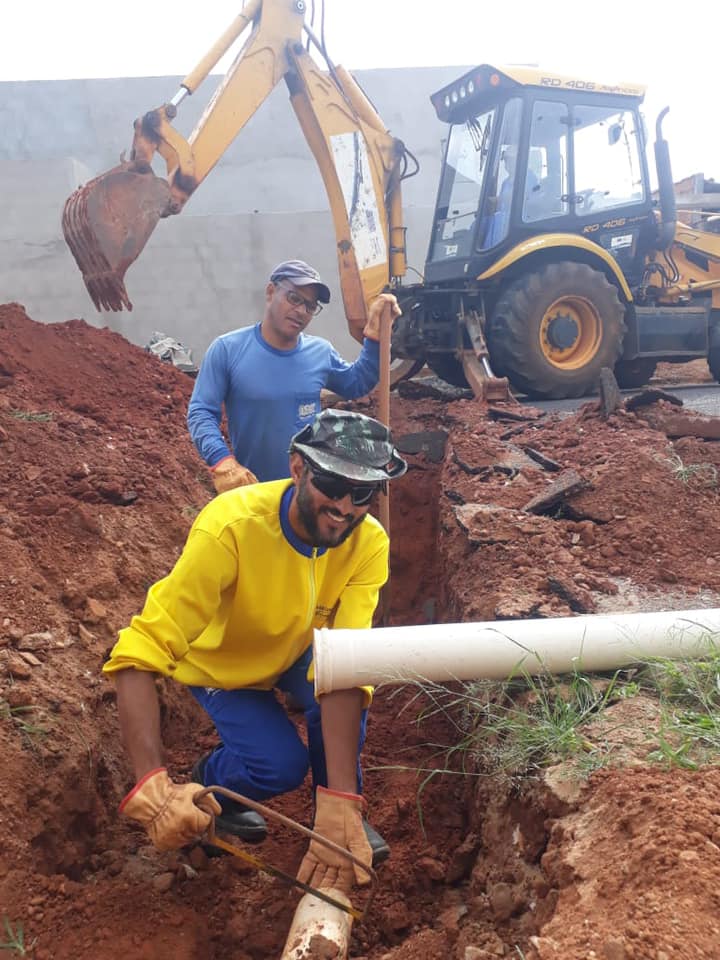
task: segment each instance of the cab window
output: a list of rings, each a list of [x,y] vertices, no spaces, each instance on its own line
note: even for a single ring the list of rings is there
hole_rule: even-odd
[[[568,108],[566,104],[550,101],[536,101],[533,105],[530,127],[530,140],[527,181],[523,199],[522,220],[526,223],[562,216],[569,212],[568,195]]]
[[[521,181],[526,175],[518,150],[522,112],[522,101],[515,97],[505,105],[499,138],[479,225],[478,238],[479,249],[489,249],[501,243],[508,235],[516,181]]]
[[[431,259],[438,260],[470,256],[478,208],[486,175],[495,119],[495,110],[490,110],[451,127],[439,196]]]
[[[645,201],[645,194],[641,162],[637,118],[635,112],[587,105],[582,105],[574,108],[573,138],[574,142],[575,211],[578,216],[606,211]]]

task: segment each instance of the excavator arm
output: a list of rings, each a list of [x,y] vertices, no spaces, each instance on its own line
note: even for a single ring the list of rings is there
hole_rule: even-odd
[[[318,166],[326,188],[335,229],[340,282],[350,333],[361,342],[370,302],[406,273],[404,233],[400,185],[406,162],[404,145],[387,131],[368,99],[349,73],[329,60],[322,45],[305,22],[305,0],[251,0],[194,70],[183,81],[179,92],[171,101],[137,119],[130,158],[77,190],[66,203],[63,215],[64,234],[97,309],[133,309],[124,284],[125,271],[139,255],[160,218],[178,214],[258,108],[282,79],[286,82],[295,113]],[[187,140],[172,125],[180,102],[195,91],[221,57],[243,34],[247,35],[233,63],[206,108],[195,130]],[[321,69],[303,44],[304,38],[321,52],[329,69]],[[151,165],[156,153],[166,162],[167,179],[155,176]]]

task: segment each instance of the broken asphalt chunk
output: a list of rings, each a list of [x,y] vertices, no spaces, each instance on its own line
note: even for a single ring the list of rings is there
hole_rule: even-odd
[[[434,430],[405,434],[396,438],[395,444],[400,453],[411,454],[423,453],[426,459],[434,463],[439,463],[444,459],[448,435],[447,431],[441,430]]]
[[[675,395],[660,389],[654,388],[649,388],[625,400],[625,406],[627,410],[634,410],[640,407],[650,405],[661,400],[677,406],[683,406],[683,401]]]
[[[599,389],[601,410],[605,419],[618,409],[623,406],[623,399],[616,378],[611,368],[603,367],[600,373]]]
[[[403,398],[414,399],[429,398],[449,401],[475,398],[471,389],[453,386],[437,377],[424,377],[419,379],[400,381],[397,387],[398,394]]]
[[[523,512],[535,514],[545,513],[569,496],[585,488],[587,483],[576,471],[569,469],[560,474],[555,481],[551,483],[547,489],[533,498],[522,507]]]
[[[521,470],[530,468],[535,469],[537,465],[535,461],[519,448],[509,444],[502,452],[502,455],[492,462],[475,465],[469,463],[459,456],[455,447],[452,451],[452,460],[464,472],[470,475],[478,475],[485,480],[495,474],[501,474],[511,479],[515,477]]]
[[[490,419],[497,421],[531,422],[539,420],[545,417],[546,413],[536,408],[525,408],[520,410],[514,407],[512,409],[489,406],[487,410],[487,414]]]
[[[562,470],[562,465],[548,457],[547,457],[537,450],[528,446],[522,446],[522,449],[526,456],[541,466],[546,470],[550,472],[556,472]]]

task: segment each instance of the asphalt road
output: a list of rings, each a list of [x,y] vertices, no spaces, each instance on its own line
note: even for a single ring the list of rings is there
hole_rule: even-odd
[[[692,385],[671,385],[653,384],[652,387],[672,394],[681,399],[686,407],[708,416],[720,417],[720,384],[705,383]],[[578,399],[568,400],[532,401],[519,397],[521,403],[526,403],[535,407],[549,412],[570,413],[591,400],[592,395]],[[639,390],[622,391],[624,396],[631,396],[643,391]]]

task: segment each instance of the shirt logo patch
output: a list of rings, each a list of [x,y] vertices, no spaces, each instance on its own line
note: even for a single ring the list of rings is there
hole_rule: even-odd
[[[298,418],[305,418],[309,417],[314,414],[316,409],[316,405],[314,401],[309,403],[300,403],[298,409]]]

